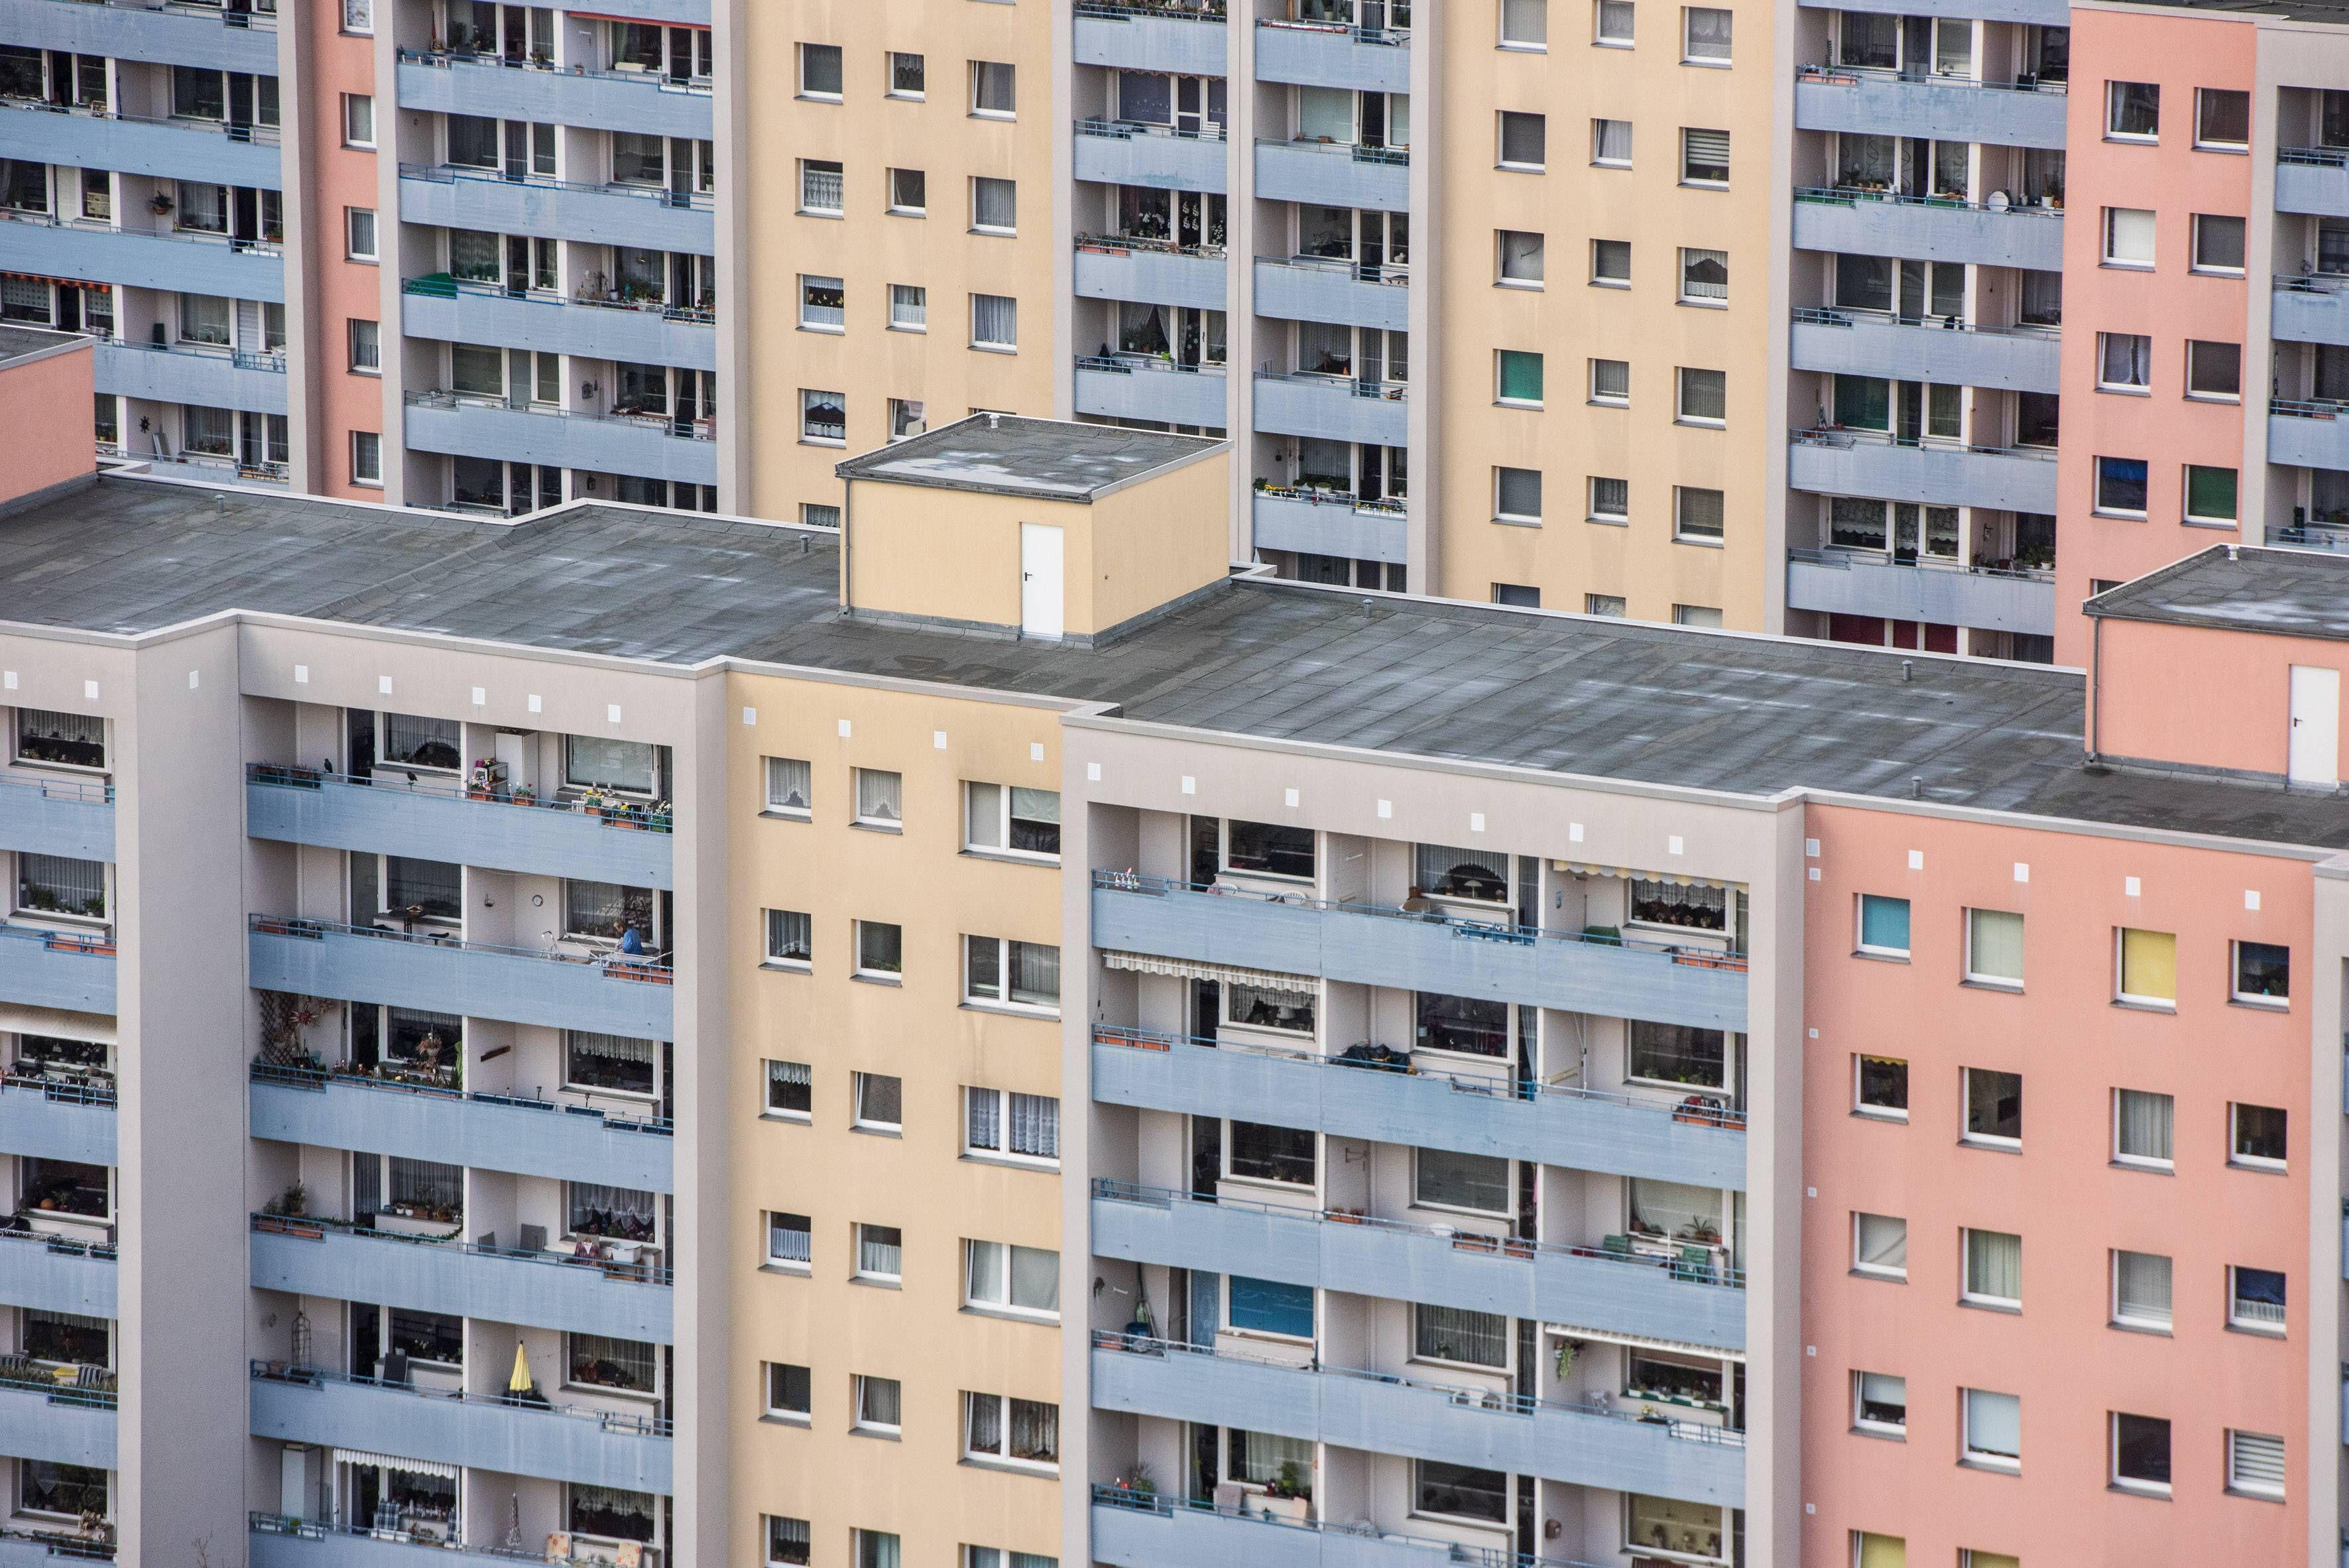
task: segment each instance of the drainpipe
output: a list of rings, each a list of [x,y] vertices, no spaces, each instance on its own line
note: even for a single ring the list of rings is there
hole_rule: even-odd
[[[2087,764],[2094,767],[2100,764],[2099,742],[2101,720],[2101,616],[2092,616],[2092,640],[2089,730],[2087,740]]]
[[[844,479],[840,530],[840,597],[843,617],[853,617],[853,595],[850,547],[850,520],[854,484],[853,479]]]

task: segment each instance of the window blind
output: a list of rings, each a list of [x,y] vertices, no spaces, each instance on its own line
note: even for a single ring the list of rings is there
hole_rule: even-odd
[[[2176,996],[2176,938],[2174,934],[2127,929],[2122,934],[2121,992],[2131,997],[2174,1001]]]
[[[2115,1253],[2116,1315],[2132,1321],[2167,1325],[2172,1321],[2172,1259],[2163,1255],[2121,1251]]]
[[[2230,1434],[2230,1487],[2281,1495],[2285,1486],[2285,1443],[2282,1437],[2237,1432]]]
[[[1970,913],[1971,941],[1970,971],[1976,975],[2016,982],[2023,980],[2023,917],[2019,913],[1975,909]]]
[[[1966,1445],[1969,1450],[2013,1458],[2020,1455],[2020,1401],[2017,1396],[1969,1388],[1965,1390]]]

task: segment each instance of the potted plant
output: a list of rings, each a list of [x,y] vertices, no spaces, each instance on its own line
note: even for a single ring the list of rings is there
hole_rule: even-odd
[[[152,195],[149,203],[150,211],[158,216],[168,216],[174,209],[174,200],[167,193],[157,191]]]

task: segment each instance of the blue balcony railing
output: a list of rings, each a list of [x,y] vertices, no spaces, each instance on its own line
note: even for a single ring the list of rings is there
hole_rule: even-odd
[[[1403,1534],[1368,1525],[1345,1525],[1323,1520],[1290,1520],[1269,1513],[1224,1511],[1209,1501],[1174,1498],[1155,1491],[1095,1483],[1091,1491],[1095,1507],[1173,1519],[1227,1520],[1319,1535],[1369,1536],[1388,1546],[1401,1546],[1431,1554],[1426,1561],[1464,1568],[1599,1568],[1585,1560],[1469,1546],[1455,1541]]]
[[[250,1216],[251,1229],[256,1233],[308,1239],[320,1238],[330,1233],[392,1244],[428,1248],[437,1255],[459,1255],[500,1259],[574,1271],[591,1271],[607,1279],[624,1283],[673,1286],[673,1271],[665,1266],[577,1257],[555,1252],[503,1247],[453,1238],[440,1239],[366,1228],[348,1222],[307,1216],[256,1213]]]

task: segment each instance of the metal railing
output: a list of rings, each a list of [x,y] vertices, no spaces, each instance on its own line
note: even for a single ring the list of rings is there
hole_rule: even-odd
[[[591,1104],[575,1104],[522,1094],[469,1090],[457,1084],[439,1085],[369,1076],[345,1063],[312,1068],[256,1061],[250,1064],[250,1081],[323,1093],[330,1087],[384,1091],[592,1119],[608,1130],[673,1138],[674,1121],[665,1118],[619,1117]]]
[[[402,293],[419,297],[452,299],[460,294],[471,294],[545,305],[574,305],[645,315],[658,314],[667,320],[696,325],[715,325],[716,310],[674,305],[664,302],[605,299],[552,290],[512,288],[503,284],[456,278],[446,273],[405,279],[402,284]]]
[[[2333,294],[2349,288],[2349,274],[2332,273],[2298,274],[2272,274],[2271,279],[2272,287],[2279,291],[2302,294]]]
[[[1076,251],[1107,254],[1137,253],[1164,254],[1203,259],[1221,260],[1226,253],[1223,245],[1185,244],[1165,239],[1120,234],[1080,234],[1074,243]]]
[[[1899,327],[1923,332],[1951,331],[1979,335],[2054,340],[2060,338],[2060,326],[2019,323],[2006,326],[1962,321],[1953,316],[1904,315],[1856,307],[1797,307],[1792,308],[1792,320],[1797,324],[1848,328],[1862,325]]]
[[[17,773],[0,772],[0,807],[4,807],[9,797],[4,792],[10,789],[37,791],[44,799],[90,804],[111,805],[115,799],[114,788],[110,782],[32,777]]]
[[[248,764],[248,782],[316,791],[330,787],[383,790],[388,793],[429,795],[492,808],[536,811],[552,811],[595,818],[609,827],[667,834],[674,830],[673,813],[629,804],[561,797],[519,800],[508,794],[484,791],[453,784],[446,786],[409,781],[380,782],[366,775],[332,773],[305,768],[257,763]]]
[[[1826,548],[1789,547],[1789,560],[1846,569],[1857,564],[1881,565],[2017,581],[2051,583],[2055,580],[2053,568],[2004,569],[1923,556],[1912,552],[1897,553],[1889,550],[1857,547],[1835,546]]]
[[[398,166],[398,178],[433,183],[474,182],[653,200],[667,207],[713,211],[715,200],[712,192],[613,182],[592,182],[567,181],[537,174],[513,174],[500,170],[444,164],[402,163]]]
[[[41,1244],[46,1251],[57,1255],[80,1257],[101,1263],[119,1263],[119,1247],[113,1243],[87,1242],[49,1233],[28,1230],[0,1230],[0,1243]]]
[[[249,1364],[251,1379],[316,1388],[334,1384],[375,1389],[394,1395],[595,1422],[603,1431],[617,1435],[666,1439],[673,1435],[673,1423],[667,1418],[521,1399],[509,1394],[428,1389],[372,1377],[330,1371],[318,1367],[254,1358]]]
[[[1795,73],[1796,81],[1835,86],[1885,84],[2027,93],[2068,94],[2068,81],[2062,79],[2048,79],[2026,75],[2009,81],[1991,80],[1960,76],[1839,64],[1832,66],[1799,65]]]
[[[25,1074],[11,1070],[0,1076],[0,1089],[38,1091],[46,1100],[55,1103],[88,1106],[111,1109],[118,1106],[118,1094],[114,1086],[56,1079],[35,1074]]]
[[[1341,1524],[1323,1519],[1299,1520],[1283,1518],[1266,1511],[1220,1510],[1212,1501],[1185,1499],[1120,1486],[1094,1483],[1091,1493],[1093,1505],[1166,1517],[1193,1514],[1240,1521],[1269,1527],[1335,1535],[1367,1537],[1444,1554],[1444,1562],[1471,1568],[1598,1568],[1585,1560],[1530,1555],[1515,1552],[1468,1546],[1457,1542],[1404,1534],[1369,1524]]]
[[[274,13],[261,13],[247,9],[233,9],[213,0],[59,0],[59,3],[100,5],[115,9],[190,16],[211,16],[232,27],[275,30],[277,21]]]
[[[523,1563],[570,1565],[589,1561],[569,1556],[551,1556],[539,1551],[524,1551],[488,1545],[461,1545],[419,1538],[406,1532],[379,1530],[367,1524],[305,1520],[253,1510],[247,1518],[250,1533],[289,1537],[322,1542],[353,1537],[373,1542],[413,1545],[445,1553],[453,1551],[468,1557],[492,1557]]]
[[[665,1265],[583,1258],[552,1252],[493,1246],[456,1237],[434,1238],[362,1227],[349,1222],[317,1217],[254,1213],[250,1215],[250,1229],[256,1233],[285,1235],[306,1240],[322,1240],[328,1232],[359,1240],[545,1266],[594,1272],[616,1283],[673,1286],[674,1270]]]
[[[2264,531],[2264,541],[2267,545],[2349,554],[2349,521],[2336,528],[2319,524],[2268,524]]]
[[[666,415],[640,415],[548,407],[512,398],[440,388],[407,392],[406,406],[453,410],[463,407],[497,409],[541,418],[583,420],[649,428],[668,438],[701,441],[716,440],[715,418],[703,417],[687,420]]]
[[[114,1561],[117,1555],[117,1544],[112,1541],[51,1532],[21,1529],[14,1526],[0,1526],[0,1542],[23,1542],[42,1547],[49,1557],[82,1561]],[[64,3],[105,4],[112,0],[64,0]]]
[[[283,241],[239,237],[209,231],[155,225],[140,226],[128,222],[68,219],[56,214],[0,208],[0,221],[93,234],[115,233],[150,239],[224,246],[236,253],[263,258],[283,258]],[[68,0],[68,3],[104,4],[112,0]]]
[[[1523,1260],[1542,1256],[1568,1257],[1658,1270],[1684,1284],[1736,1290],[1745,1288],[1743,1270],[1710,1263],[1700,1264],[1675,1257],[1648,1256],[1580,1244],[1563,1243],[1381,1218],[1341,1210],[1325,1210],[1219,1196],[1209,1200],[1184,1191],[1095,1178],[1092,1196],[1104,1201],[1162,1209],[1191,1203],[1218,1211],[1233,1210],[1274,1218],[1358,1226],[1392,1234],[1415,1236],[1447,1245],[1450,1251]],[[1692,1241],[1672,1244],[1711,1248],[1721,1243]]]
[[[1368,498],[1334,490],[1282,486],[1267,483],[1257,485],[1253,493],[1258,496],[1311,505],[1342,507],[1352,511],[1382,516],[1405,516],[1408,511],[1406,501],[1392,498]]]
[[[2349,403],[2323,399],[2271,398],[2268,406],[2271,414],[2285,417],[2333,420],[2349,412]]]
[[[2277,150],[2278,164],[2334,168],[2349,168],[2349,148],[2333,147],[2279,147]]]
[[[1550,1399],[1505,1389],[1443,1383],[1402,1375],[1330,1366],[1317,1359],[1305,1365],[1236,1354],[1231,1351],[1097,1328],[1090,1340],[1094,1349],[1152,1357],[1189,1355],[1261,1367],[1270,1373],[1295,1373],[1381,1384],[1433,1395],[1454,1408],[1485,1410],[1501,1416],[1531,1417],[1540,1413],[1661,1429],[1671,1439],[1707,1447],[1744,1449],[1746,1434],[1738,1429],[1636,1414],[1582,1400]]]
[[[1408,400],[1408,384],[1403,382],[1374,381],[1340,376],[1301,371],[1283,371],[1260,366],[1255,374],[1257,380],[1345,389],[1352,397],[1401,403]]]
[[[1078,356],[1075,362],[1075,369],[1129,375],[1136,371],[1177,373],[1222,377],[1227,368],[1222,365],[1190,365],[1156,356],[1121,353],[1108,356]]]
[[[1313,153],[1348,155],[1354,162],[1406,168],[1411,160],[1408,148],[1373,147],[1361,144],[1315,139],[1279,138],[1258,138],[1257,145],[1260,147],[1276,147]]]
[[[1798,429],[1790,433],[1791,444],[1828,448],[1848,448],[1861,445],[1896,447],[1909,449],[1965,452],[1978,455],[2053,462],[2057,459],[2054,449],[2025,447],[1978,445],[1953,438],[1897,436],[1893,433],[1837,427]]]
[[[552,947],[530,948],[465,940],[452,933],[392,931],[379,926],[254,913],[248,916],[248,928],[253,934],[318,941],[333,935],[412,944],[457,953],[518,958],[553,964],[595,967],[613,979],[668,985],[674,979],[665,955],[566,953]]]
[[[1141,18],[1221,23],[1227,20],[1227,0],[1077,0],[1072,12],[1077,16],[1112,20]]]
[[[154,116],[132,114],[107,107],[80,104],[59,104],[39,99],[17,98],[0,98],[0,108],[46,112],[89,119],[109,120],[223,136],[229,141],[274,146],[281,140],[279,126],[238,122],[192,116]]]
[[[1260,256],[1256,258],[1258,263],[1319,273],[1345,274],[1356,281],[1398,286],[1408,285],[1411,269],[1405,264],[1390,263],[1374,264],[1356,262],[1350,259],[1296,254],[1288,256]]]
[[[89,934],[0,922],[0,940],[37,943],[51,952],[112,960],[118,955],[118,944],[110,934]],[[0,965],[6,962],[6,949],[0,949]]]
[[[1300,20],[1290,18],[1260,18],[1257,23],[1259,29],[1277,29],[1314,33],[1347,37],[1352,42],[1386,46],[1408,46],[1412,36],[1410,29],[1370,28],[1344,23]]]
[[[1795,202],[1854,207],[1868,202],[1992,213],[2002,216],[2061,219],[2064,215],[2062,208],[2039,207],[2014,201],[2004,207],[1948,196],[1927,196],[1853,187],[1798,187],[1792,192]]]
[[[60,1381],[54,1376],[0,1365],[0,1390],[43,1394],[46,1403],[56,1407],[111,1410],[119,1408],[119,1392],[116,1387],[85,1385],[76,1381]],[[112,1383],[114,1375],[107,1373],[106,1380]]]
[[[714,94],[714,78],[706,77],[678,79],[661,70],[626,71],[614,68],[590,68],[577,65],[559,66],[550,60],[534,57],[510,57],[495,53],[467,53],[446,50],[431,51],[400,47],[397,52],[398,62],[441,69],[473,67],[488,70],[524,70],[544,75],[652,86],[657,90],[705,98]]]
[[[287,368],[287,356],[283,353],[257,353],[228,346],[187,343],[159,343],[121,336],[98,336],[97,341],[109,348],[144,353],[171,355],[231,365],[234,368],[284,375]]]
[[[1136,137],[1162,137],[1178,139],[1220,142],[1226,140],[1226,127],[1209,121],[1195,130],[1161,124],[1098,119],[1079,119],[1074,125],[1074,134],[1128,140]]]

